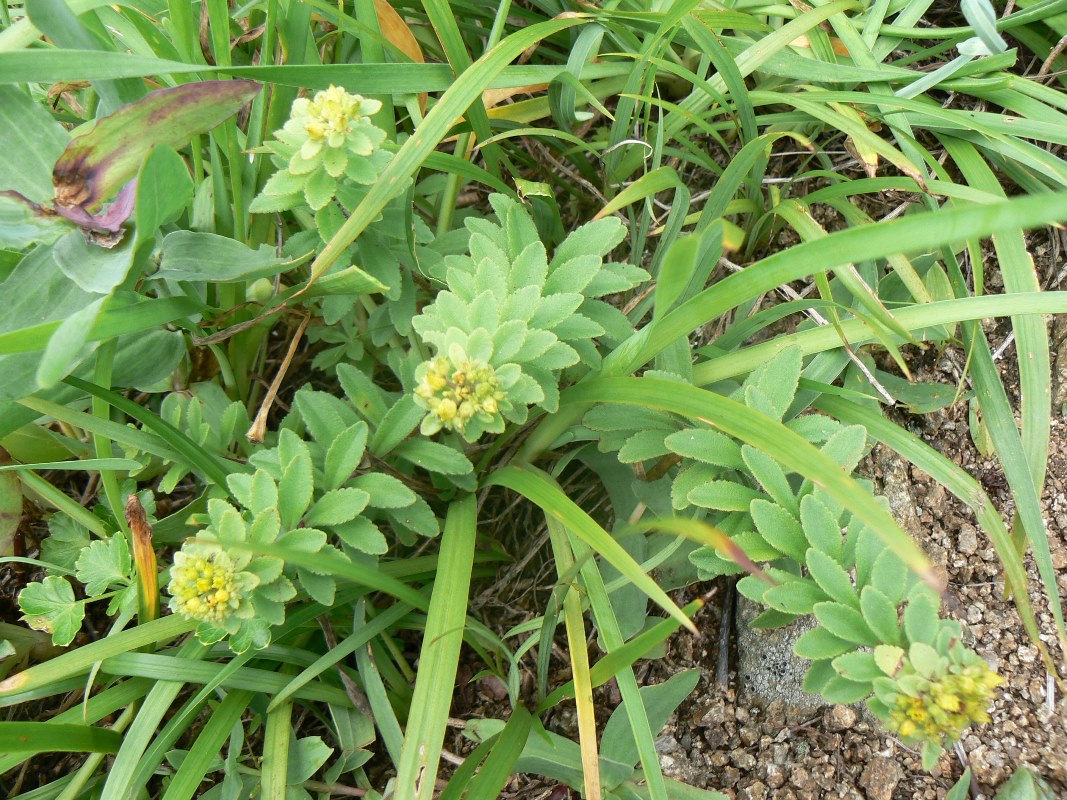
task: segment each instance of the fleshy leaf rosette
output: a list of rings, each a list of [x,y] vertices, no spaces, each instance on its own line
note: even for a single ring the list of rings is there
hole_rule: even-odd
[[[175,555],[167,591],[170,596],[169,607],[173,612],[197,621],[196,635],[204,643],[213,643],[228,637],[230,648],[239,653],[251,648],[261,649],[271,643],[270,627],[284,622],[286,602],[296,595],[295,587],[283,574],[283,562],[276,558],[255,555],[226,545],[274,542],[280,531],[280,519],[276,509],[264,509],[255,514],[244,515],[228,502],[215,498],[208,502],[208,525],[194,537],[187,540]]]
[[[372,123],[369,116],[381,109],[381,102],[351,94],[335,85],[308,98],[299,98],[294,101],[289,119],[265,146],[279,170],[269,179],[251,205],[251,211],[261,213],[285,210],[305,204],[315,211],[323,209],[337,196],[347,181],[361,186],[373,183],[390,156],[379,148],[387,134]]]
[[[489,197],[499,222],[473,218],[465,222],[470,233],[468,253],[444,256],[433,275],[447,285],[412,323],[419,336],[436,350],[437,355],[417,368],[415,399],[429,413],[422,431],[456,430],[471,442],[484,431],[500,432],[505,418],[520,424],[526,420],[529,406],[538,405],[551,413],[558,408],[561,373],[568,368],[596,368],[602,360],[595,339],[616,345],[632,333],[632,324],[616,307],[598,298],[632,288],[650,277],[644,270],[627,264],[604,262],[604,257],[625,237],[625,229],[615,217],[594,221],[575,230],[556,248],[551,260],[526,207],[500,194]],[[461,406],[467,395],[457,398],[446,374],[450,369],[466,377],[458,362],[479,362],[487,378],[481,390],[495,399],[489,404]],[[488,389],[490,383],[488,368],[495,374],[496,388]]]

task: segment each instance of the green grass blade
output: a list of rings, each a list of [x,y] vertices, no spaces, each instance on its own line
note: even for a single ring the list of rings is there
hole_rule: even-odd
[[[509,36],[483,56],[459,76],[401,148],[357,207],[316,258],[311,268],[313,278],[322,275],[404,187],[405,182],[420,168],[424,160],[437,146],[451,127],[455,119],[463,114],[504,67],[529,47],[544,38],[567,28],[585,22],[582,18],[573,17],[539,23]]]
[[[238,723],[254,697],[254,693],[240,690],[229,692],[221,703],[214,708],[206,723],[199,732],[192,746],[168,785],[162,800],[190,800],[203,781],[212,762],[218,755],[234,724]]]
[[[497,485],[512,489],[530,500],[580,538],[676,620],[691,631],[695,631],[692,623],[650,576],[640,570],[640,566],[621,545],[563,492],[547,473],[528,465],[503,467],[493,472],[483,484],[487,486]]]
[[[672,311],[656,324],[639,330],[603,361],[602,374],[614,376],[632,373],[678,339],[686,336],[743,302],[820,270],[826,270],[852,262],[875,259],[903,252],[918,253],[946,244],[980,238],[999,231],[1033,228],[1067,219],[1067,193],[1059,192],[989,204],[913,215],[904,218],[836,232],[816,241],[806,242],[773,254],[722,280]],[[545,450],[577,419],[580,409],[565,413],[560,412],[542,421],[520,450],[519,459],[530,461]]]
[[[1012,314],[1067,314],[1067,292],[1037,292],[1011,295],[985,295],[911,306],[894,311],[899,322],[912,330],[943,325],[952,325],[966,321],[1008,316]],[[805,356],[841,347],[840,338],[831,327],[821,327],[782,336],[704,361],[694,367],[694,383],[705,386],[726,378],[747,374],[755,365],[790,347],[800,347]],[[876,337],[863,320],[856,318],[843,321],[842,328],[851,344],[857,346],[876,341]]]
[[[664,619],[605,655],[590,668],[590,679],[594,688],[603,685],[668,639],[679,627],[679,623],[673,619]],[[568,681],[548,694],[538,707],[540,713],[556,705],[565,698],[574,696],[574,681]],[[703,600],[697,600],[685,606],[682,610],[691,619],[704,605]]]
[[[0,698],[43,687],[61,680],[86,674],[94,664],[107,658],[152,644],[169,641],[190,631],[195,627],[195,622],[175,615],[171,615],[112,635],[63,654],[50,661],[35,665],[0,682]]]
[[[154,433],[175,451],[180,454],[199,472],[212,482],[220,486],[225,486],[228,473],[218,460],[205,451],[185,434],[171,425],[154,413],[116,393],[92,383],[71,376],[64,380],[68,384],[108,403],[139,422]],[[243,465],[232,462],[226,464],[236,470],[244,469]]]
[[[399,799],[432,797],[452,696],[463,634],[476,538],[476,500],[472,495],[450,504],[442,535],[438,577],[431,598],[411,706],[414,712],[409,719],[397,772],[395,796]]]
[[[0,751],[5,754],[14,753],[65,752],[106,753],[110,754],[117,752],[122,741],[120,734],[114,731],[86,725],[67,724],[48,722],[0,722]]]
[[[521,705],[512,710],[511,716],[496,740],[490,753],[482,767],[471,782],[468,794],[471,799],[499,797],[527,741],[535,719],[531,713]]]
[[[269,707],[268,711],[288,698],[315,678],[320,674],[368,643],[372,639],[391,627],[410,611],[411,607],[399,602],[385,611],[338,643],[326,653],[292,679],[289,684],[276,694]]]
[[[594,378],[567,390],[561,394],[561,406],[573,404],[585,406],[591,403],[618,403],[648,407],[679,414],[722,431],[770,455],[787,468],[810,480],[839,502],[865,524],[918,575],[940,589],[927,559],[886,510],[833,460],[782,424],[736,401],[699,388],[651,378]]]

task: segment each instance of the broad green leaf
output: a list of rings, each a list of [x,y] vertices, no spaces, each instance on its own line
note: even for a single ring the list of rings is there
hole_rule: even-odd
[[[870,681],[883,675],[882,671],[878,666],[872,653],[859,651],[841,655],[833,659],[832,663],[836,671],[844,678],[855,681]]]
[[[34,101],[26,92],[15,86],[0,86],[0,140],[6,144],[0,151],[0,189],[16,191],[35,203],[42,203],[51,200],[53,192],[51,178],[53,166],[69,140],[69,136],[40,103]]]
[[[912,597],[905,608],[903,616],[904,631],[909,643],[917,643],[932,644],[935,640],[939,622],[937,597],[928,592],[924,592]]]
[[[724,434],[704,428],[690,428],[673,433],[666,437],[665,444],[674,452],[684,457],[732,469],[743,469],[745,465],[741,456],[741,446]]]
[[[687,498],[691,504],[701,507],[726,511],[747,511],[753,500],[760,499],[766,501],[766,497],[759,491],[731,481],[715,480],[700,485],[688,492]]]
[[[230,238],[210,233],[181,230],[170,233],[163,238],[162,257],[159,268],[151,277],[173,280],[206,281],[222,283],[239,282],[276,274],[292,266],[293,262],[277,257],[273,247],[264,244],[256,251]]]
[[[326,492],[316,501],[306,516],[306,524],[316,527],[335,525],[348,522],[360,514],[367,505],[369,498],[368,492],[353,488],[341,488]]]
[[[839,563],[842,556],[843,538],[841,528],[838,522],[822,502],[812,495],[805,495],[802,499],[800,505],[800,517],[804,533],[812,547],[826,554]]]
[[[64,513],[55,513],[48,518],[48,535],[41,543],[41,559],[62,569],[73,571],[76,562],[83,548],[90,544],[90,531]]]
[[[831,659],[843,653],[849,652],[855,648],[854,644],[839,638],[830,633],[826,628],[816,627],[802,635],[793,646],[794,653],[800,657],[814,660]]]
[[[803,563],[808,546],[807,541],[800,524],[791,514],[780,506],[766,500],[758,499],[752,501],[750,511],[753,520],[759,532],[769,544],[792,558],[799,563]]]
[[[286,775],[289,786],[298,786],[311,779],[333,752],[333,748],[326,745],[319,736],[307,737],[297,739],[294,735],[289,748],[289,761]]]
[[[54,259],[66,276],[87,292],[102,294],[109,293],[123,282],[132,268],[135,251],[134,243],[131,236],[116,247],[110,249],[90,243],[79,229],[68,233],[58,240],[54,246]]]
[[[393,450],[394,454],[428,471],[446,475],[467,475],[473,471],[473,464],[462,452],[446,445],[419,438],[406,440]]]
[[[827,681],[821,692],[826,701],[837,704],[848,705],[860,702],[871,694],[872,688],[870,683],[853,681],[836,675]]]
[[[23,497],[18,476],[12,471],[0,473],[0,556],[12,555],[15,536],[23,517]],[[0,448],[0,465],[7,465],[11,462],[7,452]]]
[[[175,221],[193,197],[193,183],[184,161],[171,147],[157,146],[148,155],[140,170],[133,216],[139,241],[145,241],[162,225]]]
[[[900,643],[900,631],[897,608],[882,592],[872,586],[864,586],[861,592],[860,599],[860,606],[864,619],[870,628],[883,643],[896,645]]]
[[[837,561],[825,553],[814,548],[809,548],[806,554],[805,562],[811,576],[829,597],[841,603],[859,608],[859,597],[848,574]]]
[[[640,697],[643,702],[652,734],[656,736],[676,709],[694,691],[700,676],[700,670],[687,670],[673,675],[667,680],[659,684],[640,688]],[[638,750],[624,706],[619,706],[612,714],[604,728],[601,741],[601,757],[620,764],[632,765],[638,762]]]
[[[804,579],[792,581],[767,589],[762,598],[763,603],[778,611],[789,614],[811,614],[816,604],[827,601],[828,595],[813,581]]]
[[[326,489],[335,489],[345,485],[354,474],[362,461],[368,436],[368,428],[366,423],[362,421],[348,427],[332,441],[326,454],[324,472]]]
[[[799,512],[798,506],[794,491],[784,471],[776,460],[762,451],[745,444],[742,448],[742,456],[752,475],[758,482],[765,492],[780,506],[796,517]]]
[[[375,508],[394,509],[407,507],[416,502],[417,496],[411,490],[395,477],[381,473],[366,473],[351,480],[350,485],[366,492],[370,495],[369,505]]]
[[[72,226],[62,218],[35,212],[34,208],[21,199],[0,190],[0,248],[19,251],[34,243],[49,244],[72,230]]]
[[[860,645],[873,646],[880,643],[867,625],[859,611],[852,607],[835,602],[823,602],[815,605],[814,610],[815,615],[819,622],[834,635],[840,638]]]

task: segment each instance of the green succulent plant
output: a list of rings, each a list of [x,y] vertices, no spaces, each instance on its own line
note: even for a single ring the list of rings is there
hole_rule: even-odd
[[[489,197],[499,222],[472,218],[466,222],[470,235],[467,253],[445,256],[431,274],[446,285],[411,323],[422,340],[434,348],[438,355],[418,369],[416,399],[429,412],[422,432],[429,434],[445,428],[457,430],[470,442],[486,431],[500,432],[503,418],[519,424],[526,421],[530,405],[552,412],[558,407],[560,375],[569,368],[596,368],[602,359],[596,341],[616,343],[633,331],[630,322],[618,309],[598,298],[628,289],[649,278],[644,269],[603,260],[622,239],[626,231],[615,217],[589,223],[572,232],[555,250],[550,259],[528,209],[502,194]],[[489,407],[469,408],[466,420],[459,416],[461,397],[454,416],[448,398],[437,396],[446,389],[426,382],[467,360],[478,361],[484,374],[494,373],[497,387],[489,391],[494,398]]]
[[[346,182],[358,185],[370,185],[391,156],[380,148],[387,134],[370,121],[369,116],[380,110],[382,102],[347,93],[344,89],[332,85],[327,89],[316,93],[313,98],[299,98],[294,101],[289,119],[265,146],[278,170],[266,183],[249,210],[256,213],[286,210],[305,204],[315,211],[325,208],[338,194]]]

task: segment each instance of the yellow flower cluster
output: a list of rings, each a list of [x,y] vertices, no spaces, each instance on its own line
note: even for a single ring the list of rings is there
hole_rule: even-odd
[[[956,741],[971,723],[989,723],[988,707],[995,688],[1005,680],[990,669],[984,661],[978,660],[966,665],[953,664],[943,676],[922,681],[917,694],[898,694],[888,720],[888,727],[907,739],[937,742],[946,737],[951,741]]]
[[[487,419],[495,416],[500,410],[500,402],[505,399],[505,394],[500,388],[499,379],[493,367],[483,360],[469,358],[458,348],[453,348],[448,356],[439,355],[425,364],[425,370],[415,391],[416,402],[430,411],[428,417],[434,430],[446,429],[462,431],[467,423],[478,414]]]
[[[303,158],[311,158],[324,147],[336,149],[344,147],[348,136],[355,124],[367,121],[367,116],[377,112],[381,106],[379,101],[366,99],[359,95],[350,94],[342,88],[331,85],[328,89],[318,92],[312,99],[300,98],[294,101],[290,118],[302,126],[308,137],[302,148]]]
[[[168,591],[171,596],[170,606],[172,610],[184,616],[217,625],[237,611],[241,601],[236,565],[231,557],[221,549],[210,549],[204,554],[179,551],[175,554]]]

